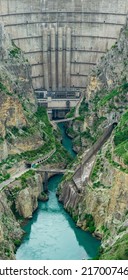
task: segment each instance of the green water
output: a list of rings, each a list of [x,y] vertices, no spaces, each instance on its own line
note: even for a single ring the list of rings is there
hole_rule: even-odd
[[[65,123],[59,123],[58,126],[61,132],[62,138],[62,143],[63,145],[71,155],[73,158],[77,155],[76,154],[73,150],[73,147],[71,138],[67,136],[66,131],[64,124]]]
[[[39,206],[37,210],[34,214],[32,219],[23,228],[26,232],[21,245],[18,249],[16,255],[16,260],[77,260],[93,258],[97,253],[100,243],[99,241],[92,237],[90,233],[82,231],[81,229],[77,228],[71,217],[68,214],[63,208],[62,204],[59,203],[56,197],[56,189],[63,175],[56,175],[49,180],[49,201],[44,203],[39,201]],[[63,144],[72,155],[75,156],[75,154],[72,150],[72,146],[71,139],[65,135],[63,124],[59,124],[63,135]]]

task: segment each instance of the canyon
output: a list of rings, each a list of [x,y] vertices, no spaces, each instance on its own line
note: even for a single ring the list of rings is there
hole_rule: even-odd
[[[72,172],[65,173],[57,191],[59,200],[75,221],[76,225],[86,231],[90,231],[95,237],[102,239],[100,252],[97,258],[104,259],[128,259],[127,247],[128,243],[128,215],[127,211],[128,197],[127,187],[128,181],[128,65],[128,31],[127,8],[128,1],[88,1],[66,1],[65,6],[63,1],[25,1],[1,0],[0,5],[1,14],[0,33],[0,137],[0,184],[12,176],[28,162],[33,162],[53,151],[52,156],[44,162],[43,166],[54,169],[58,167],[66,168]],[[38,207],[38,200],[46,198],[42,188],[44,178],[43,174],[39,174],[34,170],[30,170],[4,188],[0,190],[0,259],[15,259],[15,252],[20,243],[24,233],[21,227],[23,221],[32,217],[33,213]],[[56,125],[50,122],[46,109],[38,104],[35,92],[37,90],[63,92],[80,91],[83,97],[78,110],[79,114],[75,116],[72,110],[72,118],[66,125],[67,133],[72,137],[74,149],[78,154],[74,161],[61,144],[61,134]],[[113,125],[111,132],[105,141],[101,141],[105,131]],[[91,154],[86,162],[84,159]],[[91,150],[96,147],[94,154]]]

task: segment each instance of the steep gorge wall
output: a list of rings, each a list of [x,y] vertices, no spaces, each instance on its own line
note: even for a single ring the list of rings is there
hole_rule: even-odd
[[[15,253],[17,245],[19,245],[24,232],[23,231],[20,226],[21,221],[25,219],[31,218],[33,213],[38,207],[38,199],[40,199],[41,194],[42,190],[43,178],[40,174],[33,174],[25,173],[23,181],[23,177],[20,178],[7,186],[4,190],[0,191],[0,259],[15,259]]]
[[[60,85],[58,76],[59,77],[58,73],[63,73],[62,89],[66,87],[66,72],[69,71],[68,79],[71,79],[68,82],[70,87],[80,89],[86,87],[88,74],[92,68],[103,54],[114,44],[118,37],[120,30],[125,23],[128,4],[128,0],[115,0],[111,1],[99,0],[90,0],[92,1],[82,0],[78,1],[74,0],[63,1],[57,0],[40,0],[36,1],[28,0],[24,1],[14,0],[0,0],[0,8],[1,14],[0,18],[5,24],[6,31],[10,33],[16,45],[20,47],[25,53],[26,59],[28,59],[32,66],[32,75],[34,88],[37,89],[46,87],[44,81],[44,73],[43,69],[45,64],[45,60],[43,50],[43,29],[47,27],[48,29],[48,45],[47,52],[49,72],[49,87],[52,88],[52,75],[50,72],[50,62],[51,53],[54,43],[51,46],[51,33],[54,27],[56,35],[56,39],[59,40],[58,28],[62,28],[60,34],[62,31],[62,59],[60,53],[60,62],[58,68],[55,64],[56,69],[51,72],[56,72],[55,74],[56,84]],[[71,31],[71,45],[66,43],[67,26]],[[59,58],[58,49],[61,48],[61,42],[55,50],[55,56]],[[70,47],[70,53],[66,54],[67,48]],[[66,56],[67,54],[68,68],[66,66]]]
[[[76,138],[80,137],[80,152],[76,161],[76,166],[74,162],[72,168],[75,172],[79,163],[77,176],[66,174],[64,179],[60,185],[58,190],[59,200],[61,201],[77,223],[77,225],[89,230],[98,236],[102,238],[102,245],[103,253],[99,258],[106,259],[128,259],[127,247],[128,225],[128,214],[127,210],[128,196],[127,186],[128,184],[128,110],[128,65],[127,61],[128,53],[128,21],[119,36],[117,44],[107,53],[91,73],[89,85],[88,85],[86,98],[80,108],[80,114],[81,118],[75,120],[73,126],[78,132]],[[103,131],[105,131],[107,126],[113,122],[118,125],[113,130],[110,137],[99,150],[91,159],[88,163],[85,158],[92,154],[92,148],[97,146],[96,139],[102,140]]]

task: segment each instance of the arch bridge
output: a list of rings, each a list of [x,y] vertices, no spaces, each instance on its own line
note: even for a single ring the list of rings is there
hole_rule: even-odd
[[[39,168],[35,169],[33,168],[31,169],[37,172],[46,174],[44,176],[44,181],[43,190],[44,192],[48,192],[48,174],[51,173],[54,175],[57,174],[63,174],[68,171],[69,172],[74,172],[67,169],[51,169],[43,168]]]

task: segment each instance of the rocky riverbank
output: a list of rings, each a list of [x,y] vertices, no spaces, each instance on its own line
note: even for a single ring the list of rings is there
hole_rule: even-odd
[[[16,249],[20,244],[24,233],[20,226],[24,223],[28,221],[27,220],[32,218],[34,212],[38,207],[38,201],[46,201],[48,198],[48,194],[45,194],[43,190],[44,173],[40,173],[30,170],[25,173],[20,177],[16,180],[4,188],[0,193],[0,259],[15,259],[15,253]],[[56,169],[57,168],[63,168],[66,166],[62,163],[61,165],[59,164],[46,165],[45,168],[51,169],[52,168]],[[49,178],[54,175],[55,174],[49,174]]]
[[[20,225],[23,221],[25,219],[31,218],[33,213],[38,207],[38,199],[42,191],[43,177],[39,174],[33,173],[30,171],[22,175],[19,179],[8,185],[4,190],[0,192],[0,259],[15,259],[15,253],[16,247],[20,245],[21,240],[24,233],[21,228]]]

